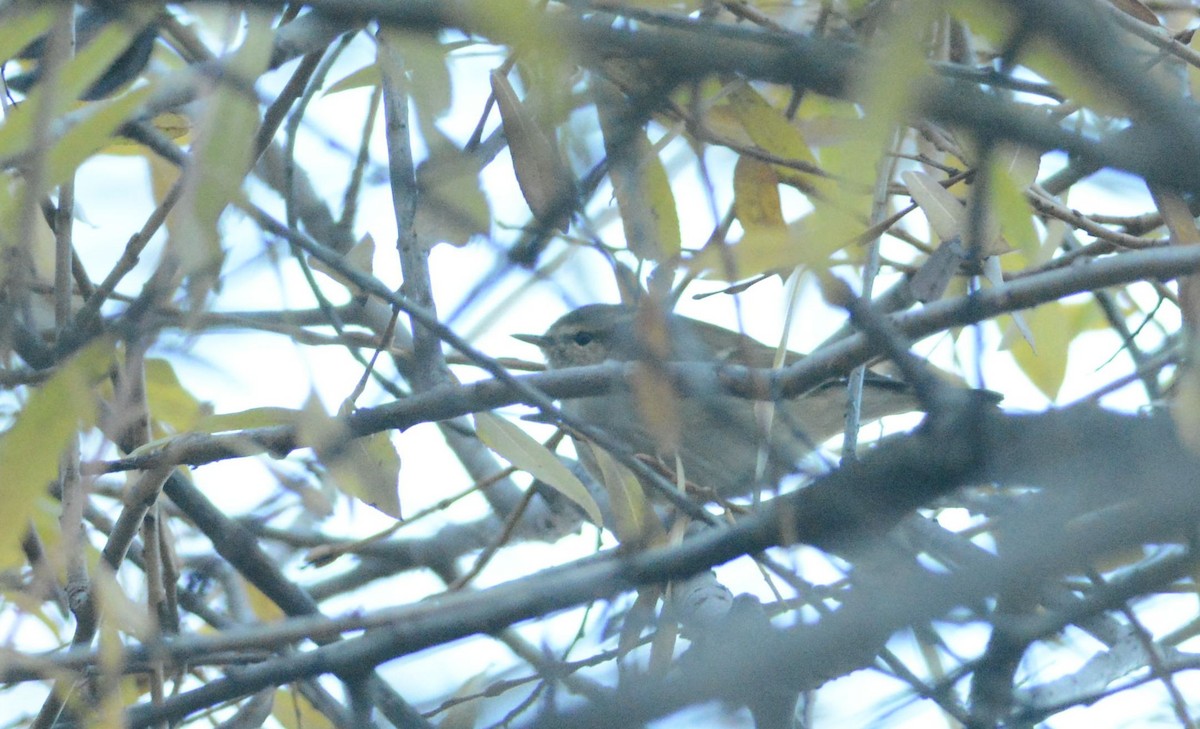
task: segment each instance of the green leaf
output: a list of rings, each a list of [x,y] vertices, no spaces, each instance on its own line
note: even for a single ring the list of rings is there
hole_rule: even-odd
[[[446,48],[434,33],[414,32],[404,32],[389,28],[383,36],[402,60],[411,93],[411,97],[424,131],[431,131],[433,121],[444,116],[451,106],[453,89],[453,78],[448,69]]]
[[[491,217],[487,196],[482,191],[479,178],[480,169],[477,161],[465,155],[438,134],[427,137],[430,144],[430,155],[417,169],[419,195],[415,223],[419,238],[427,243],[444,242],[457,246],[465,245],[474,236],[486,235],[490,227]]]
[[[598,505],[586,488],[551,451],[509,421],[490,413],[476,413],[474,417],[477,433],[482,442],[513,465],[531,474],[579,505],[595,524],[602,525],[603,521]]]

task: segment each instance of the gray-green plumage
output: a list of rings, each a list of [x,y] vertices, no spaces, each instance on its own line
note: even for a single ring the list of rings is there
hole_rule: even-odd
[[[796,463],[819,443],[844,430],[846,390],[833,381],[801,397],[778,404],[770,430],[769,448],[764,437],[765,406],[756,402],[718,392],[690,396],[679,401],[679,455],[687,481],[728,496],[746,494],[755,484],[761,453],[766,455],[763,477],[770,484],[795,469]],[[775,350],[751,338],[717,326],[676,315],[639,322],[637,310],[621,305],[593,304],[576,309],[557,320],[544,335],[518,337],[540,347],[551,369],[598,364],[606,360],[629,361],[721,362],[757,368],[772,367]],[[634,389],[599,396],[566,400],[562,406],[566,414],[603,429],[630,445],[637,452],[657,456],[667,467],[673,467],[676,454],[661,452],[661,440],[649,432]],[[916,402],[902,382],[871,373],[864,385],[862,422],[916,409]],[[797,361],[802,355],[790,353],[787,362]]]

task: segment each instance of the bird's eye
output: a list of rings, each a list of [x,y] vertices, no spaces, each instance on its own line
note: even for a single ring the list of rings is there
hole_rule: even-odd
[[[586,346],[592,342],[594,337],[592,333],[585,331],[578,331],[573,338],[574,343],[580,346]]]

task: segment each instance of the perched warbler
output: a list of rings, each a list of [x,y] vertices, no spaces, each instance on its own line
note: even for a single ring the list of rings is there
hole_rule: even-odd
[[[515,337],[540,348],[550,370],[597,364],[608,360],[644,363],[646,375],[632,386],[596,396],[563,400],[562,409],[568,416],[601,429],[630,446],[634,452],[653,458],[670,474],[681,468],[686,482],[724,497],[742,495],[794,471],[798,461],[823,441],[844,430],[847,396],[843,382],[831,381],[799,397],[775,403],[773,416],[769,405],[722,392],[689,393],[687,397],[677,397],[657,364],[676,362],[710,362],[769,369],[774,363],[775,349],[735,331],[677,315],[638,310],[626,305],[591,304],[577,309],[558,319],[543,335],[520,334]],[[917,402],[903,382],[869,371],[864,383],[861,413],[862,423],[917,409]],[[588,445],[580,447],[581,459],[593,474],[599,474]],[[796,362],[803,356],[789,352],[785,362]]]

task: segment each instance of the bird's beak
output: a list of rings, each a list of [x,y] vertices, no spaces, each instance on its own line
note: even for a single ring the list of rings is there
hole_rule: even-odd
[[[518,340],[544,349],[551,344],[551,339],[543,335],[521,334],[513,334],[512,337]]]

